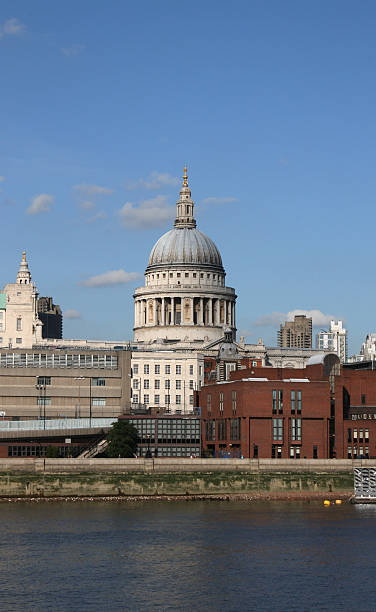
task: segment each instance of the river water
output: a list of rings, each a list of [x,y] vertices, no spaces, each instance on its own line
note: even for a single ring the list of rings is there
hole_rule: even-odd
[[[356,506],[348,505],[324,507],[322,503],[262,502],[64,502],[0,503],[0,611],[17,611],[165,610],[241,611],[246,610],[376,610],[376,506]]]

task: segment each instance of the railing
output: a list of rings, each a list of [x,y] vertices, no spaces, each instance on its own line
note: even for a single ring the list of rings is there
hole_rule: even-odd
[[[25,431],[48,430],[60,430],[81,429],[98,428],[109,427],[118,420],[116,416],[111,418],[83,418],[49,419],[18,421],[0,421],[0,432],[5,431]]]

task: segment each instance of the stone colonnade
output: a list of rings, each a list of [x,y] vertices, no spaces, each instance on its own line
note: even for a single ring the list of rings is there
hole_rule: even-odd
[[[235,327],[235,301],[223,298],[207,297],[156,297],[135,299],[135,327],[154,326],[190,325],[199,326],[218,326],[227,325],[231,327]]]

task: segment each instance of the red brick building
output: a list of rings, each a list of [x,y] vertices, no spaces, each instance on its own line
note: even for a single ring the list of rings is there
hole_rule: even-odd
[[[200,393],[200,405],[202,417],[202,437],[204,453],[218,457],[229,456],[252,458],[319,458],[376,457],[376,371],[354,369],[350,367],[341,367],[338,359],[334,354],[312,357],[305,369],[257,367],[232,372],[230,380],[204,386]]]

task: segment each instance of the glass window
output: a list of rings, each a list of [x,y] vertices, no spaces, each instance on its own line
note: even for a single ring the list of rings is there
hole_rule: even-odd
[[[277,410],[277,392],[278,391],[274,390],[272,392],[272,410],[273,414],[276,414]]]
[[[278,390],[278,411],[280,415],[283,411],[283,392],[282,390]]]
[[[165,374],[170,374],[171,366],[169,365],[165,365]]]
[[[139,379],[134,379],[133,382],[133,387],[134,389],[138,389],[139,387]]]
[[[105,406],[106,404],[106,398],[94,398],[96,397],[92,398],[92,405],[95,406]]]
[[[194,373],[194,367],[195,366],[191,365],[189,367],[189,374],[192,376]]]
[[[51,377],[49,376],[38,376],[37,380],[37,384],[40,385],[51,385]]]
[[[223,413],[223,393],[221,393],[223,392],[219,393],[219,409],[220,413]]]
[[[170,389],[170,379],[165,379],[165,389]]]
[[[160,364],[155,364],[155,374],[158,374],[159,376],[160,372]]]
[[[93,378],[92,381],[93,386],[106,386],[106,379],[102,377],[98,378]]]
[[[194,403],[194,396],[192,395],[190,395],[189,400],[190,405],[194,406],[193,405]]]
[[[181,403],[181,395],[176,395],[176,404],[180,405]]]
[[[291,391],[291,413],[294,414],[295,414],[296,401],[295,396],[295,391]]]
[[[211,394],[208,394],[207,397],[207,411],[210,412],[211,412]]]
[[[21,337],[17,337],[16,339],[16,343],[19,344],[23,343],[22,342],[22,338]]]
[[[133,394],[132,402],[134,403],[138,403],[139,399],[138,401],[138,394]]]
[[[149,374],[149,364],[144,364],[144,374]]]
[[[176,389],[180,390],[181,388],[181,380],[176,380]]]
[[[177,363],[176,368],[176,375],[181,375],[182,368],[180,364],[179,366]]]
[[[189,382],[189,389],[192,390],[194,389],[194,382],[195,381],[191,380]]]
[[[160,401],[160,395],[155,395],[154,398],[154,403],[157,405],[159,405]]]
[[[292,418],[291,421],[291,439],[294,441],[300,441],[301,439],[301,419],[299,418]]]
[[[37,405],[40,406],[50,406],[51,404],[51,397],[49,397],[42,395],[44,396],[38,396],[37,399]]]
[[[236,391],[232,391],[232,410],[235,415],[236,412],[237,405],[237,400]]]
[[[170,395],[165,395],[165,403],[168,407],[169,406],[171,402],[170,399]]]
[[[283,419],[277,418],[273,418],[273,439],[282,441],[283,439]]]
[[[160,381],[159,379],[155,379],[154,384],[154,388],[156,389],[160,389]]]
[[[133,372],[134,374],[138,374],[139,372],[139,368],[138,364],[134,364],[133,367]]]
[[[149,396],[148,394],[144,394],[144,404],[148,404],[149,402]]]
[[[149,379],[144,379],[144,389],[149,389]]]
[[[302,393],[301,391],[297,391],[297,412],[300,413],[301,413],[302,407]]]
[[[22,327],[22,321],[21,317],[18,317],[17,320],[16,325],[17,325],[16,327],[17,331],[21,331]]]

